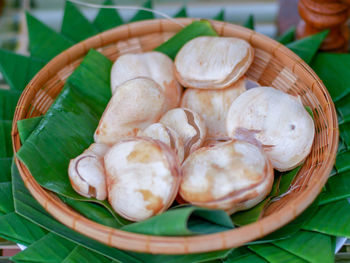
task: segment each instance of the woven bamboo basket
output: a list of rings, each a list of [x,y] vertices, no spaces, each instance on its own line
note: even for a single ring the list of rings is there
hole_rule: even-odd
[[[263,85],[272,86],[291,94],[298,94],[304,105],[310,106],[313,110],[316,129],[315,140],[310,154],[293,183],[292,191],[284,197],[270,205],[260,220],[254,223],[227,231],[213,234],[187,237],[175,237],[151,236],[131,233],[101,225],[84,217],[62,202],[53,194],[43,188],[37,183],[23,163],[16,159],[16,163],[27,188],[39,203],[55,218],[67,226],[89,237],[106,244],[121,249],[160,254],[182,254],[215,251],[239,246],[262,237],[278,229],[294,219],[310,205],[320,192],[326,182],[334,163],[338,142],[338,127],[335,107],[329,94],[322,82],[307,64],[291,51],[279,43],[265,36],[243,27],[223,22],[211,21],[214,28],[222,36],[239,37],[249,42],[255,49],[255,60],[246,75]],[[63,52],[50,61],[33,79],[25,89],[18,103],[14,118],[12,134],[14,152],[17,153],[21,145],[16,123],[20,120],[45,114],[55,98],[61,91],[67,78],[79,64],[87,52],[92,48],[96,49],[113,61],[122,54],[140,52],[152,50],[180,30],[181,26],[171,21],[159,19],[132,23],[118,27],[97,35],[79,43]],[[180,24],[187,25],[195,19],[176,19]]]

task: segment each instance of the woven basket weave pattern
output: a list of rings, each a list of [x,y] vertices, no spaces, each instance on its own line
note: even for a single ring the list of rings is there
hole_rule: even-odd
[[[56,196],[41,188],[20,160],[16,160],[21,175],[26,185],[33,195],[43,206],[47,211],[63,223],[79,232],[106,244],[123,249],[152,253],[182,254],[187,253],[204,252],[235,247],[259,238],[279,228],[294,219],[316,198],[327,179],[334,162],[338,141],[337,117],[333,103],[325,87],[313,71],[297,56],[281,44],[251,30],[227,23],[212,21],[212,25],[220,35],[238,37],[247,40],[255,48],[255,59],[247,73],[248,77],[265,86],[271,86],[294,95],[299,95],[302,102],[313,110],[316,129],[314,145],[310,154],[292,185],[290,193],[269,206],[262,219],[255,223],[228,231],[215,234],[190,237],[160,237],[129,233],[104,226],[86,219],[59,200]],[[14,151],[17,152],[21,146],[16,124],[18,120],[45,114],[48,109],[64,86],[65,81],[74,70],[78,66],[89,49],[95,48],[113,61],[119,56],[126,53],[137,53],[151,50],[158,46],[180,30],[181,26],[166,20],[150,20],[121,26],[88,39],[63,52],[47,64],[35,77],[29,84],[21,96],[15,114],[12,134],[13,138]],[[184,25],[191,23],[194,19],[176,19]]]

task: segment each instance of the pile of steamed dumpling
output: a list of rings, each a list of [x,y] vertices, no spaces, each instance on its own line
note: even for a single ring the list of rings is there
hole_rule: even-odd
[[[248,209],[259,203],[270,193],[274,178],[274,169],[281,171],[289,170],[301,164],[310,152],[315,132],[313,120],[298,98],[271,87],[262,87],[246,78],[245,74],[254,59],[254,50],[249,43],[241,39],[225,37],[198,37],[186,43],[178,53],[174,62],[164,54],[157,52],[121,55],[115,62],[111,71],[111,87],[113,95],[102,116],[94,135],[94,143],[80,155],[71,160],[69,167],[69,178],[74,189],[81,195],[102,200],[107,199],[118,214],[131,221],[141,221],[165,211],[176,200],[207,208],[222,209],[231,214],[237,211]]]

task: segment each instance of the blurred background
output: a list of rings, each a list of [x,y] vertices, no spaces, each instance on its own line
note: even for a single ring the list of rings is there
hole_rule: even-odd
[[[218,14],[223,8],[225,11],[225,20],[235,23],[243,23],[250,14],[254,15],[257,31],[272,37],[276,36],[278,30],[275,23],[278,12],[278,1],[274,0],[215,0],[184,0],[180,1],[168,0],[154,0],[153,5],[156,10],[163,12],[168,15],[174,15],[182,6],[187,5],[188,15],[192,17],[211,18]],[[24,54],[26,53],[26,30],[24,18],[24,10],[29,10],[33,15],[41,20],[54,29],[59,30],[63,16],[64,0],[0,0],[0,47],[17,51]],[[115,0],[113,4],[122,5],[141,6],[144,1],[140,0]],[[91,8],[81,8],[84,14],[92,20],[98,11]],[[132,17],[135,11],[119,10],[121,16],[126,20]],[[103,0],[88,0],[89,3],[101,4]]]

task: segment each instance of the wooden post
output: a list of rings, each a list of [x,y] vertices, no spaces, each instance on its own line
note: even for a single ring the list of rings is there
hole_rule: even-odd
[[[329,28],[330,32],[320,48],[326,51],[348,51],[348,45],[349,33],[346,24],[349,14],[350,0],[299,0],[298,7],[299,13],[302,19],[299,23],[297,29],[297,38],[302,38],[311,34],[313,34]]]

